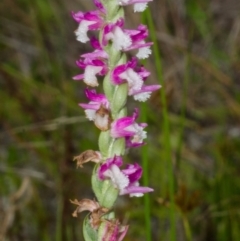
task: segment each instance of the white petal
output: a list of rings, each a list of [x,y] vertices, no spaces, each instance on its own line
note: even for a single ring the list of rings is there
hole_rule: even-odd
[[[134,95],[133,98],[138,101],[143,102],[144,102],[150,98],[151,94],[151,92],[142,92],[144,93],[139,93]]]
[[[147,138],[147,132],[142,129],[145,129],[136,123],[132,123],[134,124],[127,126],[129,127],[123,128],[127,131],[130,131],[135,133],[131,141],[133,143],[142,143],[145,138]]]
[[[130,45],[131,47],[132,41],[129,35],[123,32],[123,31],[120,27],[116,26],[113,32],[114,37],[112,38],[113,44],[113,45],[117,50],[121,50],[129,47]]]
[[[126,70],[126,71],[119,75],[120,77],[120,78],[124,79],[128,82],[129,86],[129,92],[139,91],[141,88],[143,84],[143,81],[140,75],[139,75],[132,69],[130,68]]]
[[[127,3],[131,0],[118,0],[118,4],[122,6],[123,5],[129,4]]]
[[[105,131],[109,129],[109,115],[106,115],[108,114],[101,116],[103,115],[96,114],[95,122],[94,122],[95,124],[100,130]]]
[[[77,37],[77,40],[83,43],[87,43],[85,42],[89,41],[89,39],[87,35],[88,27],[90,25],[94,23],[95,22],[91,21],[82,20],[79,25],[77,31],[76,29],[75,33]]]
[[[134,6],[134,12],[143,12],[147,7],[147,3],[135,3]]]
[[[109,177],[113,183],[114,186],[120,190],[121,190],[128,186],[129,184],[129,180],[121,171],[118,166],[112,164],[111,169],[110,169],[105,172],[104,171],[104,176]]]
[[[95,119],[96,114],[96,110],[88,109],[86,109],[85,112],[87,118],[91,121]]]
[[[94,87],[98,86],[98,82],[96,76],[96,74],[100,72],[102,69],[102,67],[100,66],[93,66],[89,65],[85,68],[84,77],[84,82],[88,85]]]
[[[134,124],[135,132],[136,132],[131,141],[133,143],[142,143],[145,138],[147,138],[147,132],[142,129],[145,129],[137,124]]]
[[[135,55],[140,59],[144,59],[148,58],[152,51],[151,52],[150,46],[146,46],[146,47],[139,48],[139,50],[137,54]]]
[[[130,125],[125,128],[124,129],[124,130],[134,132],[136,132],[135,126],[135,122],[134,124]]]
[[[128,196],[132,197],[142,197],[143,195],[143,193],[133,193]]]
[[[142,197],[143,195],[143,193],[133,193],[128,196],[132,197]],[[139,182],[136,182],[131,185],[133,186],[139,186]]]

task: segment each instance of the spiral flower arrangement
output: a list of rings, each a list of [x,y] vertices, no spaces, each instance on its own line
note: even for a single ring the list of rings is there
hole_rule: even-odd
[[[133,5],[134,12],[140,12],[144,11],[151,0],[93,0],[97,10],[86,12],[82,12],[72,13],[72,16],[78,24],[78,28],[75,32],[77,40],[83,43],[90,42],[94,50],[90,53],[82,54],[76,64],[83,72],[72,79],[83,81],[87,86],[85,93],[88,103],[80,103],[79,106],[83,108],[88,119],[94,122],[95,126],[101,130],[98,142],[99,146],[99,151],[87,150],[78,156],[74,157],[77,163],[77,167],[81,167],[86,163],[90,161],[96,163],[92,176],[92,188],[97,200],[84,199],[80,201],[76,199],[70,202],[78,206],[72,215],[76,217],[78,213],[85,211],[89,212],[84,221],[83,228],[83,234],[86,241],[122,241],[128,231],[128,226],[122,225],[115,215],[112,209],[116,200],[119,195],[128,195],[131,197],[141,197],[145,193],[154,191],[150,188],[140,186],[139,181],[143,172],[142,168],[138,163],[128,164],[124,164],[123,157],[128,149],[137,147],[143,145],[147,134],[144,129],[148,124],[137,122],[139,112],[137,108],[129,116],[127,113],[127,102],[128,96],[133,97],[134,100],[144,102],[149,98],[152,92],[160,88],[160,85],[146,85],[145,83],[150,73],[143,66],[138,63],[139,59],[147,59],[151,53],[150,47],[153,43],[144,41],[148,36],[148,31],[147,27],[141,24],[135,29],[124,29],[124,6],[129,5]],[[126,52],[131,50],[136,50],[136,56],[129,60],[127,60]],[[95,88],[100,85],[99,79],[103,79],[102,87],[104,93],[98,93]],[[98,31],[98,38],[94,37],[88,38],[88,31]]]

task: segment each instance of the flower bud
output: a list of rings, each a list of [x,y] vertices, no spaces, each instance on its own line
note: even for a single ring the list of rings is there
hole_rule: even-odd
[[[103,157],[108,157],[108,153],[109,147],[111,143],[112,139],[110,135],[110,132],[108,131],[104,131],[106,132],[101,132],[99,138],[98,142],[99,148],[100,151]]]
[[[125,106],[127,100],[128,92],[128,84],[126,83],[124,84],[122,84],[116,87],[111,105],[111,106],[113,117]]]

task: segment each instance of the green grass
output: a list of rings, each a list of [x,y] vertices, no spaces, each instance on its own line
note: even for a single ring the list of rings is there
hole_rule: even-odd
[[[161,171],[168,172],[167,186],[167,190],[169,194],[170,198],[170,240],[172,241],[176,240],[176,227],[175,218],[174,191],[174,187],[175,177],[174,177],[171,153],[170,132],[170,126],[168,112],[166,96],[165,83],[163,77],[162,63],[161,58],[160,51],[158,45],[156,33],[156,29],[153,21],[150,12],[148,8],[146,16],[150,32],[150,36],[154,44],[153,47],[153,51],[157,75],[158,80],[162,87],[160,97],[162,105],[162,112],[163,124],[159,126],[163,131],[163,135],[164,141],[163,145],[164,155],[161,156],[161,158],[166,164],[166,169]]]

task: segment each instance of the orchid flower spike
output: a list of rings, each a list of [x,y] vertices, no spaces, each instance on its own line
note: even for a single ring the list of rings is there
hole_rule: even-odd
[[[75,32],[78,41],[85,43],[89,41],[93,49],[91,53],[84,53],[80,55],[80,59],[76,62],[77,66],[83,71],[72,79],[76,80],[81,80],[89,87],[85,89],[85,94],[88,100],[87,103],[78,103],[84,109],[87,119],[94,122],[95,126],[101,130],[101,133],[98,140],[99,151],[89,150],[84,151],[79,155],[74,157],[78,167],[82,167],[89,162],[94,162],[95,166],[92,176],[92,188],[97,201],[85,199],[81,201],[75,200],[70,202],[78,206],[72,216],[76,216],[83,211],[89,211],[88,216],[85,218],[83,226],[83,233],[85,240],[100,241],[122,241],[124,238],[128,229],[128,225],[121,225],[119,221],[115,217],[113,207],[116,200],[119,195],[128,195],[131,197],[140,197],[149,192],[153,192],[152,188],[140,186],[139,181],[142,175],[143,171],[142,167],[137,163],[130,163],[123,166],[123,159],[122,155],[126,153],[126,149],[143,145],[148,133],[145,131],[146,123],[137,123],[138,113],[137,107],[131,116],[127,116],[127,105],[128,96],[132,96],[134,100],[143,102],[150,98],[152,92],[157,90],[162,86],[158,85],[147,85],[146,81],[150,74],[143,66],[138,63],[138,59],[147,59],[150,55],[152,42],[147,42],[148,34],[148,28],[144,25],[140,24],[136,29],[127,29],[124,27],[125,21],[124,6],[133,5],[134,12],[140,12],[144,11],[151,0],[93,0],[97,10],[84,13],[80,11],[71,15],[78,24],[78,28]],[[136,56],[127,61],[126,51],[136,51]],[[89,31],[99,31],[98,37],[93,37]],[[99,87],[103,92],[102,94],[91,88]],[[99,77],[103,77],[103,81],[102,86],[100,86]]]

